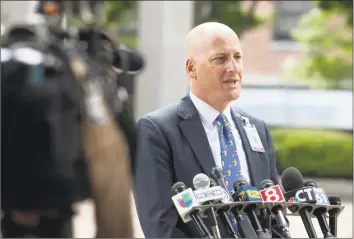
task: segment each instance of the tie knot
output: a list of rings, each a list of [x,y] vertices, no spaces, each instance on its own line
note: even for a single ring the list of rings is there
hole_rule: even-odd
[[[228,122],[227,121],[227,120],[225,115],[221,113],[221,114],[218,115],[216,119],[216,121],[220,123],[222,125],[223,125]]]

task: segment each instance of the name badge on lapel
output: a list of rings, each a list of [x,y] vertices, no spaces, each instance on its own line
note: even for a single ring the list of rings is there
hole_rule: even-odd
[[[243,126],[245,130],[247,137],[253,151],[258,152],[265,152],[264,148],[259,136],[258,132],[256,128],[253,124],[250,124],[249,119],[245,117],[241,117],[243,122]]]

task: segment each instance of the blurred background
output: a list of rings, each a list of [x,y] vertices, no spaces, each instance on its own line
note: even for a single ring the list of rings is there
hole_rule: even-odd
[[[352,61],[353,2],[349,1],[324,1],[109,1],[105,3],[104,23],[105,31],[111,36],[119,40],[121,44],[138,51],[142,54],[146,62],[144,70],[137,76],[133,75],[127,80],[130,112],[136,119],[151,111],[177,101],[188,92],[188,81],[184,69],[185,60],[183,46],[185,34],[196,25],[209,21],[221,22],[233,28],[240,38],[244,54],[244,74],[242,96],[234,104],[251,114],[264,120],[271,130],[277,154],[279,175],[286,167],[297,167],[305,177],[314,179],[320,187],[325,188],[328,194],[340,196],[346,207],[339,219],[339,237],[352,237],[353,163],[352,91],[353,77]],[[25,17],[28,22],[36,18],[31,12],[37,1],[1,1],[1,31],[15,22]],[[92,208],[89,203],[80,205],[80,213],[75,222],[77,226],[76,233],[77,237],[91,237],[95,227],[87,230],[88,224],[92,225]],[[307,237],[300,218],[291,218],[292,237]],[[138,220],[136,217],[136,237],[143,237]],[[79,24],[73,19],[68,19],[68,25]]]

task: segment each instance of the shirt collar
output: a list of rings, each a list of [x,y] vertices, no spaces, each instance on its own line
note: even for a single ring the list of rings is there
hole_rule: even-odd
[[[202,121],[206,126],[211,127],[212,127],[217,117],[220,113],[211,106],[202,100],[200,99],[191,92],[190,93],[190,97],[198,112],[200,116]],[[229,122],[231,123],[233,122],[231,114],[231,108],[229,104],[223,113],[226,117]]]

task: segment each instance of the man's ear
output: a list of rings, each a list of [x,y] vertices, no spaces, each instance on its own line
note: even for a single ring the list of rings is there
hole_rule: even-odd
[[[194,61],[191,59],[187,59],[186,64],[186,72],[190,79],[191,78],[196,78],[196,70],[194,65]]]

